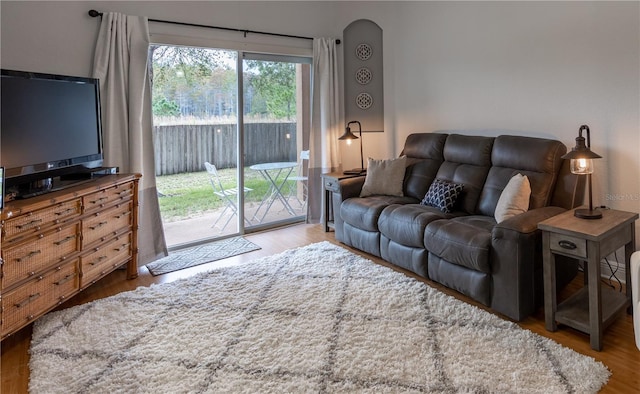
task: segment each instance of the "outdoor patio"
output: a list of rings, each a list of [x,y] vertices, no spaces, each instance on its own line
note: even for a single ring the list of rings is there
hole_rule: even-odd
[[[237,232],[237,217],[233,217],[227,226],[222,231],[220,227],[234,214],[229,209],[218,222],[217,227],[212,226],[224,208],[220,208],[216,210],[204,212],[200,215],[175,221],[169,222],[163,224],[168,249],[182,244],[208,238],[225,236]],[[261,223],[274,223],[297,217],[303,220],[306,214],[306,206],[302,206],[294,199],[294,201],[288,200],[294,210],[295,216],[290,214],[284,207],[282,203],[276,200],[267,213],[262,221],[253,220],[252,225],[258,225]],[[247,203],[245,210],[245,214],[247,218],[253,218],[260,203]],[[264,213],[265,207],[263,206],[260,210],[258,217],[260,219]],[[245,222],[245,227],[249,226]]]

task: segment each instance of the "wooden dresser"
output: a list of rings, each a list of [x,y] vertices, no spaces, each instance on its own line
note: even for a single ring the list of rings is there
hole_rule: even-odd
[[[0,309],[0,339],[4,338],[17,331],[122,265],[127,264],[127,277],[131,279],[137,276],[138,183],[140,175],[117,174],[95,178],[68,188],[28,199],[13,201],[6,204],[1,214]]]

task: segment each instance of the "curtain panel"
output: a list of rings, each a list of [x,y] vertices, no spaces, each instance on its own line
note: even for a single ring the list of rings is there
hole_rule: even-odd
[[[118,13],[104,13],[96,45],[92,77],[100,79],[100,87],[102,110],[105,165],[119,167],[121,173],[141,173],[139,200],[139,227],[138,240],[139,266],[159,258],[167,255],[167,251],[157,196],[154,162],[154,151],[152,135],[152,115],[151,96],[147,65],[149,41],[148,22],[146,17],[131,16]]]
[[[337,170],[340,165],[340,157],[338,139],[341,134],[339,88],[339,72],[336,40],[329,38],[314,38],[313,43],[312,100],[311,109],[310,152],[309,166],[307,222],[314,223],[321,221],[324,214],[322,207],[322,200],[324,195],[321,174]]]

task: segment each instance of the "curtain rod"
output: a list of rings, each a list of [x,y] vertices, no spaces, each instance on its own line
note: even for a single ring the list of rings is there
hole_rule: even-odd
[[[243,33],[245,38],[249,33],[282,37],[300,39],[313,40],[313,38],[311,37],[300,36],[283,34],[266,32],[243,29],[198,24],[182,22],[164,20],[154,19],[149,18],[148,21],[162,23],[186,26],[206,28],[230,31],[239,32]],[[93,9],[88,11],[88,15],[92,17],[102,17],[104,14]],[[335,44],[340,44],[341,42],[338,38]]]

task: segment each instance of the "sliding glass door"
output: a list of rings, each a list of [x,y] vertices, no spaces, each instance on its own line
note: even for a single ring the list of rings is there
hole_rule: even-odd
[[[310,59],[306,58],[248,53],[243,53],[242,112],[244,163],[244,183],[252,189],[252,198],[246,198],[244,208],[246,217],[250,220],[250,228],[261,228],[303,220],[306,214],[306,178],[308,163],[308,139],[310,123],[309,111],[310,91]]]
[[[238,139],[237,114],[237,51],[181,46],[154,45],[150,49],[155,160],[159,202],[168,248],[239,233],[238,221],[239,192],[237,143]]]
[[[154,143],[158,196],[167,245],[171,249],[302,220],[306,212],[306,161],[299,158],[308,145],[310,84],[310,66],[305,58],[275,57],[209,48],[168,45],[152,45],[149,53],[154,125]],[[305,169],[297,167],[301,161]]]

